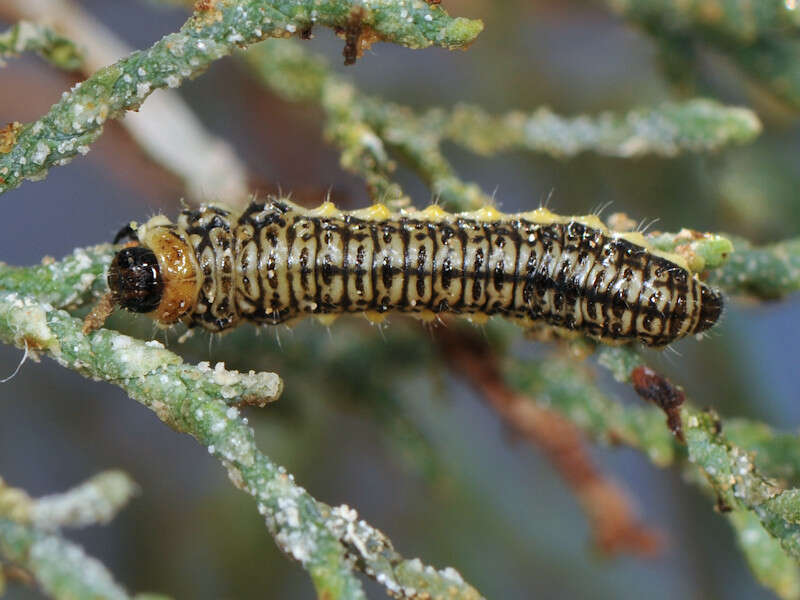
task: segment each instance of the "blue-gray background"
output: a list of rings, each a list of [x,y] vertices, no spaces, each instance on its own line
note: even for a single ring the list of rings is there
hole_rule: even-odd
[[[586,522],[576,501],[549,465],[533,448],[509,438],[497,419],[464,385],[442,374],[411,376],[396,392],[408,420],[425,435],[445,476],[431,474],[403,454],[360,405],[381,401],[353,390],[352,404],[331,401],[303,387],[315,372],[285,373],[288,392],[278,405],[248,414],[261,446],[317,497],[331,504],[348,503],[390,536],[402,553],[439,566],[452,565],[490,598],[770,598],[751,578],[729,529],[704,497],[673,471],[659,471],[634,451],[595,449],[596,460],[631,491],[643,519],[668,533],[668,547],[658,559],[604,558],[591,552]],[[217,461],[189,437],[177,434],[111,385],[92,383],[46,360],[26,363],[14,379],[0,386],[0,475],[34,494],[60,491],[105,468],[123,468],[141,485],[142,493],[111,525],[69,534],[106,563],[128,589],[161,591],[182,598],[310,598],[314,593],[304,572],[277,551],[250,499],[231,487]],[[366,91],[416,106],[472,101],[497,112],[548,105],[565,114],[648,105],[675,97],[659,71],[653,41],[587,2],[445,0],[452,14],[483,18],[487,29],[467,52],[415,51],[379,44],[346,72]],[[567,162],[518,152],[487,160],[447,147],[459,171],[493,192],[505,210],[535,206],[552,191],[551,207],[561,213],[586,213],[606,202],[637,219],[660,217],[658,228],[728,230],[762,242],[796,234],[799,229],[800,127],[790,114],[752,92],[723,58],[706,52],[700,65],[703,92],[728,102],[755,106],[767,129],[754,144],[715,155],[629,161],[586,155]],[[176,213],[181,184],[149,161],[114,122],[86,158],[52,170],[47,179],[4,195],[0,234],[0,261],[31,265],[46,255],[59,257],[75,247],[109,240],[122,223],[161,211]],[[653,362],[689,390],[694,399],[727,415],[750,416],[791,431],[800,423],[797,359],[800,348],[800,302],[795,298],[776,304],[733,303],[711,340],[679,344],[679,354],[655,356]],[[226,58],[179,91],[211,130],[233,143],[257,181],[295,191],[303,198],[321,197],[327,188],[352,207],[368,202],[360,181],[338,169],[338,155],[322,141],[318,110],[288,104],[262,92],[241,66]],[[32,58],[22,58],[0,71],[0,122],[33,120],[43,113],[75,81]],[[88,0],[81,3],[136,48],[145,47],[182,24],[184,12],[127,0]],[[270,369],[279,361],[272,332],[259,337],[249,328],[232,339],[182,350],[172,339],[170,346],[195,360],[225,361],[230,367]],[[309,44],[341,69],[341,41],[321,30]],[[304,352],[295,345],[307,335],[329,336],[324,328],[307,323],[302,334],[280,333],[284,353]],[[4,346],[0,350],[0,379],[14,371],[22,353]],[[413,174],[402,172],[402,182],[422,206],[430,196]],[[332,326],[327,347],[336,352],[337,325]],[[35,593],[13,588],[9,597],[35,597]],[[371,595],[382,598],[382,591],[369,583]],[[244,356],[232,347],[250,345]]]

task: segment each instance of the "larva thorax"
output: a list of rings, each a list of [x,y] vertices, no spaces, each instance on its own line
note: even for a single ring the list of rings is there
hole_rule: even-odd
[[[143,305],[164,325],[178,320],[216,332],[228,329],[243,321],[278,324],[306,315],[334,315],[340,313],[364,313],[376,320],[389,311],[415,313],[427,319],[446,312],[482,318],[498,314],[527,326],[545,324],[564,330],[581,332],[603,342],[616,343],[638,340],[650,346],[663,346],[686,335],[704,331],[715,323],[722,309],[722,297],[689,272],[678,257],[650,249],[640,234],[617,234],[608,231],[596,217],[557,217],[545,209],[506,216],[489,207],[473,213],[447,214],[438,207],[392,214],[381,205],[353,212],[340,212],[328,203],[310,211],[280,198],[253,203],[239,216],[214,205],[183,211],[175,225],[157,216],[138,230],[141,246],[151,251],[162,273],[160,304],[153,310],[154,294]],[[109,275],[110,286],[124,306],[117,260]]]

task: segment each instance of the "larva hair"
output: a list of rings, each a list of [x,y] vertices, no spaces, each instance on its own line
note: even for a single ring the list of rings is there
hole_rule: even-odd
[[[284,323],[302,316],[362,312],[375,321],[391,311],[413,313],[430,320],[438,313],[465,314],[476,320],[499,314],[530,328],[543,323],[563,331],[578,331],[607,344],[639,341],[649,346],[662,347],[688,334],[698,334],[710,328],[722,314],[723,297],[690,272],[681,257],[651,249],[640,233],[611,233],[597,217],[559,217],[544,209],[506,216],[490,206],[471,213],[449,214],[437,206],[391,214],[384,205],[343,213],[327,202],[315,209],[306,209],[280,198],[253,202],[240,215],[212,205],[183,211],[175,225],[163,216],[154,217],[135,231],[139,242],[118,252],[109,270],[108,281],[115,302],[127,309],[148,313],[164,326],[179,321],[220,333],[245,321],[270,324]]]

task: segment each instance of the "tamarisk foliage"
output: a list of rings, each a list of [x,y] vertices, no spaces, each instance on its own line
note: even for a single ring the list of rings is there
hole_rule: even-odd
[[[246,46],[270,37],[286,37],[317,25],[343,28],[356,2],[348,0],[336,2],[244,0],[217,0],[198,3],[198,9],[178,32],[166,36],[147,50],[135,52],[128,57],[99,71],[74,87],[40,120],[23,126],[16,136],[14,145],[0,156],[0,193],[13,189],[25,179],[42,178],[51,166],[65,164],[79,154],[86,154],[107,120],[139,107],[155,89],[179,86],[184,79],[199,75],[213,62],[231,53],[234,49]],[[372,28],[374,39],[401,44],[413,48],[422,48],[435,44],[449,49],[467,46],[482,29],[482,23],[461,18],[453,19],[443,9],[410,0],[378,4],[364,13],[363,22]]]
[[[727,107],[710,100],[692,100],[682,104],[669,103],[655,108],[631,111],[624,115],[607,114],[565,118],[543,107],[528,115],[518,110],[496,117],[475,106],[459,105],[449,110],[434,108],[419,114],[408,107],[359,93],[352,84],[329,69],[324,59],[305,50],[299,42],[289,43],[275,40],[258,44],[241,55],[263,84],[286,100],[319,104],[326,113],[326,136],[341,150],[341,166],[364,178],[373,200],[405,205],[409,200],[392,177],[396,159],[406,164],[421,176],[436,197],[453,210],[475,209],[492,201],[475,183],[462,182],[441,150],[442,142],[450,140],[480,155],[488,155],[516,149],[545,153],[557,157],[568,157],[587,151],[613,156],[632,157],[650,154],[669,156],[688,151],[712,151],[729,144],[750,142],[762,129],[756,114],[747,109]]]
[[[74,70],[80,67],[82,60],[81,54],[73,42],[59,35],[47,27],[26,21],[20,21],[6,31],[0,34],[0,58],[16,55],[25,52],[35,52],[55,66],[67,70]]]
[[[605,0],[606,4],[621,15],[641,25],[662,42],[667,64],[693,62],[696,56],[695,41],[724,53],[742,70],[772,93],[796,109],[800,106],[800,19],[795,1],[763,0],[756,2],[745,0],[732,0],[721,2],[714,0],[692,0],[678,3],[667,0]]]
[[[14,121],[0,131],[0,194],[47,175],[47,170],[87,153],[109,119],[139,108],[156,88],[174,88],[202,73],[215,61],[235,52],[264,86],[286,99],[322,107],[326,135],[341,153],[341,165],[364,180],[373,199],[401,208],[411,201],[395,178],[397,163],[407,166],[449,210],[473,210],[493,201],[478,184],[463,180],[442,149],[448,141],[481,156],[521,150],[567,159],[586,152],[622,160],[651,155],[664,160],[689,153],[708,153],[752,141],[763,129],[753,111],[704,98],[665,101],[651,107],[568,117],[544,108],[511,107],[513,112],[494,114],[468,103],[419,110],[365,94],[294,40],[266,38],[310,37],[314,27],[328,27],[344,38],[344,61],[350,65],[377,40],[415,48],[466,49],[484,27],[480,21],[450,16],[441,3],[418,0],[201,0],[180,30],[100,70],[72,88],[41,119],[25,124]],[[252,497],[278,547],[307,571],[321,599],[364,598],[361,574],[372,578],[394,597],[480,599],[481,594],[453,568],[438,569],[399,554],[388,537],[346,505],[331,506],[315,498],[256,446],[254,432],[239,410],[246,405],[264,409],[284,392],[284,380],[275,372],[237,372],[220,363],[189,364],[155,340],[140,340],[106,328],[84,334],[81,320],[69,312],[94,304],[107,290],[105,274],[117,247],[105,245],[77,249],[64,259],[25,268],[0,264],[0,339],[35,359],[45,356],[86,377],[117,385],[173,429],[192,436],[218,460],[233,484]],[[783,598],[800,598],[800,531],[800,447],[795,436],[748,419],[722,418],[696,407],[702,401],[689,389],[672,395],[669,402],[622,407],[598,382],[593,368],[574,359],[596,351],[587,341],[559,342],[543,362],[513,357],[510,330],[492,321],[488,327],[498,376],[513,393],[516,407],[535,401],[594,440],[633,447],[659,467],[677,467],[709,496],[731,526],[756,579]],[[0,559],[27,571],[43,591],[56,598],[130,597],[103,566],[61,536],[61,528],[107,522],[135,490],[126,475],[104,474],[66,494],[36,499],[0,483]],[[720,9],[709,13],[707,1],[609,0],[605,3],[625,18],[642,25],[671,49],[690,38],[721,49],[788,103],[799,107],[794,60],[798,20],[782,1],[712,3]],[[780,300],[800,288],[800,247],[796,238],[757,246],[737,237],[687,229],[674,233],[653,232],[646,238],[654,247],[682,256],[691,270],[728,295]],[[285,363],[303,373],[334,373],[387,402],[367,408],[386,432],[433,463],[435,450],[399,409],[394,381],[386,372],[402,366],[377,364],[394,350],[403,357],[402,368],[420,373],[437,362],[426,336],[413,329],[403,347],[387,342],[372,354],[353,342],[343,352],[327,352],[318,341],[281,355]],[[41,25],[19,22],[0,36],[0,56],[35,50],[60,67],[73,68],[81,58],[74,45]],[[635,348],[598,349],[596,361],[626,385],[645,363]],[[645,381],[678,389],[651,368]],[[342,354],[359,368],[347,370]],[[598,508],[583,500],[588,515]]]
[[[53,598],[63,599],[76,598],[106,598],[116,600],[125,600],[132,597],[115,580],[99,561],[87,555],[81,548],[61,537],[58,530],[64,527],[81,527],[108,522],[128,501],[137,488],[126,474],[112,471],[99,474],[88,481],[64,493],[32,499],[23,490],[11,487],[0,478],[0,559],[24,569],[32,575],[43,591]],[[135,595],[136,600],[164,598],[150,594]],[[3,592],[2,576],[0,578],[0,593]]]
[[[260,405],[278,398],[282,383],[276,374],[245,374],[226,370],[222,364],[189,366],[157,342],[144,342],[104,329],[87,336],[82,333],[82,322],[50,304],[20,293],[27,285],[36,285],[37,269],[13,271],[16,286],[6,277],[0,295],[0,339],[36,354],[48,354],[64,365],[93,378],[116,383],[172,427],[193,436],[224,464],[233,483],[255,498],[271,532],[284,551],[306,567],[322,597],[363,598],[360,582],[350,572],[355,563],[393,592],[401,593],[404,588],[423,590],[455,590],[458,598],[480,597],[451,569],[437,572],[416,561],[407,561],[395,552],[383,534],[359,520],[355,511],[345,506],[332,508],[312,498],[283,468],[274,464],[256,448],[252,431],[234,406],[244,403]],[[72,299],[84,293],[69,286],[58,262],[46,267],[62,285],[52,290],[50,298]],[[94,263],[87,252],[84,256],[84,282],[95,278],[92,267],[106,264],[107,255],[96,253]],[[71,271],[71,261],[66,261],[66,271]]]

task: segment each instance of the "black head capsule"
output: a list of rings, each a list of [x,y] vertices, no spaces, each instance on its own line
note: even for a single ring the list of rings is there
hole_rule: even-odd
[[[160,273],[157,259],[153,251],[141,246],[132,246],[124,249],[117,253],[109,268],[107,281],[115,302],[124,308],[133,312],[142,313],[147,313],[156,309],[160,304],[163,292],[163,283]]]

